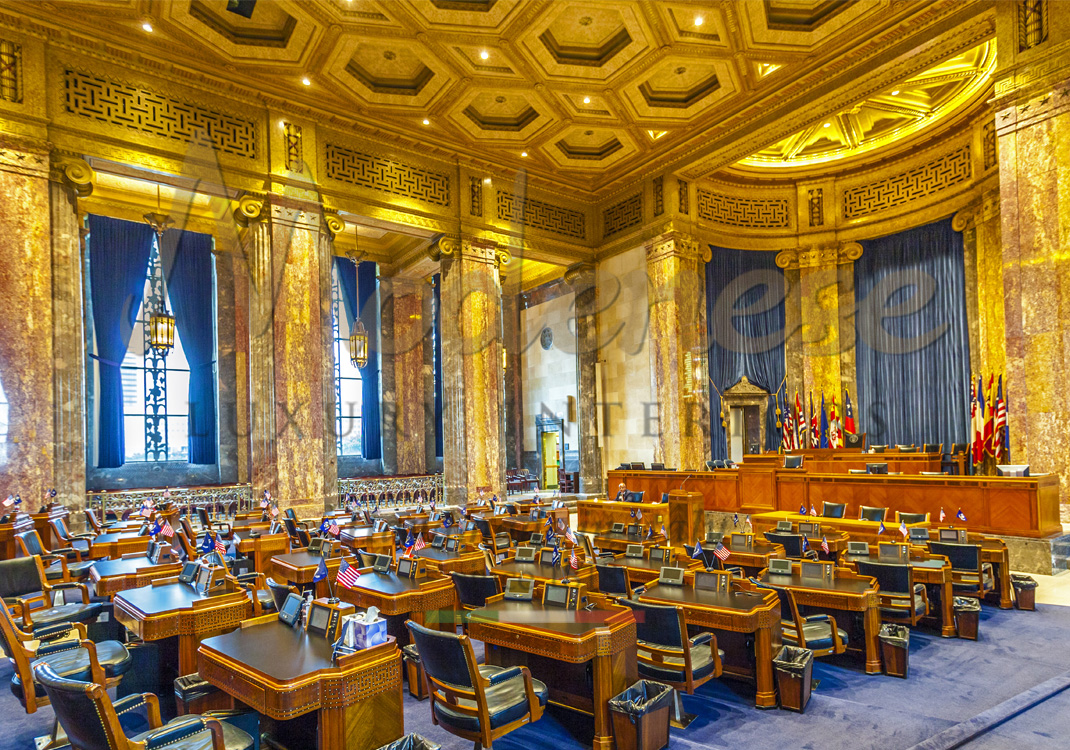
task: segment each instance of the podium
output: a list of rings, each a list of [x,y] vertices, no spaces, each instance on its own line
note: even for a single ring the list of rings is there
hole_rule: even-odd
[[[668,532],[670,545],[675,547],[687,544],[694,544],[696,540],[705,538],[704,501],[703,493],[679,490],[668,492],[669,517]]]

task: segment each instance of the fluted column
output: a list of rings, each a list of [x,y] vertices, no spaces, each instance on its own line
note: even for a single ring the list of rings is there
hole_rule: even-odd
[[[384,410],[390,405],[384,438],[384,465],[386,461],[386,442],[393,435],[393,469],[398,474],[420,474],[426,469],[426,430],[424,384],[424,345],[431,321],[423,316],[424,295],[430,295],[430,287],[421,280],[402,277],[393,277],[383,281],[383,388]],[[390,369],[390,396],[387,392],[387,370]],[[385,324],[388,314],[391,320],[389,335]]]
[[[650,312],[650,351],[653,392],[657,398],[658,432],[654,457],[666,465],[683,470],[701,470],[709,454],[709,393],[707,385],[705,284],[702,266],[710,251],[700,252],[698,242],[690,236],[674,230],[658,236],[646,246]]]
[[[597,316],[597,290],[595,265],[588,263],[579,263],[566,270],[565,279],[574,291],[574,298],[577,369],[579,456],[580,492],[595,495],[604,491],[603,484],[602,451],[597,430],[597,411],[599,407],[597,396],[596,373],[599,351]]]
[[[452,503],[463,503],[475,497],[480,487],[502,496],[505,490],[505,451],[503,405],[501,291],[498,267],[508,257],[493,244],[474,239],[442,238],[437,245],[441,256],[442,349],[443,363],[444,486],[447,500]]]

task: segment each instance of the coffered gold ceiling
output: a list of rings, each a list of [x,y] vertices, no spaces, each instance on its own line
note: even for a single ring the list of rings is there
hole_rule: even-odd
[[[53,38],[136,64],[142,62],[222,92],[237,89],[258,94],[273,108],[287,102],[343,126],[371,127],[406,144],[498,169],[526,169],[535,179],[593,193],[618,189],[637,176],[668,168],[695,179],[757,152],[759,161],[826,156],[836,145],[789,134],[829,116],[854,123],[824,134],[847,142],[879,142],[893,112],[903,121],[919,120],[921,107],[940,108],[950,95],[918,79],[912,89],[922,97],[892,102],[878,92],[926,67],[975,47],[993,34],[990,4],[977,0],[485,0],[259,0],[250,19],[228,12],[223,0],[0,0],[0,21],[10,24],[27,18]]]

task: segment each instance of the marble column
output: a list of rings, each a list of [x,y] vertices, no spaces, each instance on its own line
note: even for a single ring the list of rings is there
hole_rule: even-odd
[[[442,345],[443,365],[444,486],[447,502],[462,504],[475,497],[480,487],[503,497],[505,492],[504,387],[502,367],[502,319],[499,263],[508,257],[493,244],[465,237],[461,240],[445,237],[438,244],[441,260]]]
[[[422,350],[422,380],[420,384],[423,403],[423,419],[425,439],[424,446],[424,470],[428,473],[442,473],[441,459],[437,454],[436,446],[435,387],[434,360],[434,336],[433,329],[435,313],[433,287],[428,283],[421,297],[421,308],[425,327]]]
[[[54,432],[55,436],[54,481],[58,501],[73,508],[83,507],[85,501],[86,477],[85,400],[85,343],[83,327],[83,261],[81,224],[78,219],[77,199],[92,191],[92,171],[82,159],[58,157],[53,160],[50,188],[51,212],[52,301]]]
[[[984,193],[979,199],[957,213],[953,220],[953,229],[963,233],[966,280],[967,310],[969,323],[971,372],[976,374],[1003,373],[1006,366],[1005,337],[1005,320],[1001,234],[1000,198],[998,188]]]
[[[1070,476],[1067,457],[1070,451],[1070,343],[1066,336],[1068,311],[1070,307],[1070,179],[1070,77],[1030,86],[1028,90],[996,98],[996,121],[998,140],[1002,263],[1006,351],[1005,392],[1010,432],[1011,462],[1030,464],[1033,472],[1055,472],[1061,477],[1061,503],[1070,501]]]
[[[249,358],[251,401],[251,469],[254,497],[267,488],[283,507],[293,507],[300,513],[316,514],[337,497],[337,462],[335,448],[330,273],[333,241],[323,222],[320,205],[270,194],[258,207],[247,199],[242,209],[250,223],[243,240],[249,271]]]
[[[0,446],[0,497],[20,492],[29,509],[37,509],[44,492],[55,485],[53,280],[49,174],[51,157],[46,143],[4,134],[0,139],[0,202],[5,206],[0,216],[0,324],[0,379],[8,406],[8,434]]]
[[[395,383],[394,298],[394,281],[392,277],[382,277],[379,286],[381,305],[379,312],[380,322],[380,385],[381,389],[382,459],[382,470],[384,475],[394,475],[398,473],[398,441],[400,437],[397,432],[397,387]]]
[[[675,231],[670,231],[657,236],[645,246],[649,284],[649,333],[652,387],[657,403],[650,408],[657,416],[658,432],[655,443],[655,459],[679,470],[701,470],[709,456],[709,396],[706,355],[706,309],[703,264],[707,261],[694,237]]]
[[[588,263],[572,265],[565,273],[565,279],[574,291],[574,312],[577,366],[577,424],[579,439],[579,459],[580,491],[589,494],[605,493],[602,463],[602,451],[597,430],[597,411],[599,407],[597,394],[596,373],[599,351],[597,316],[597,290],[595,265]]]
[[[523,387],[522,376],[524,365],[524,354],[521,339],[521,303],[519,294],[502,294],[503,346],[506,353],[504,406],[505,410],[506,467],[523,468],[524,437],[523,418]]]
[[[384,328],[384,351],[389,346],[393,361],[393,422],[387,422],[387,432],[393,431],[396,445],[395,458],[396,474],[420,474],[426,470],[426,431],[424,393],[424,342],[431,321],[423,316],[424,297],[432,290],[421,280],[395,276],[390,281],[390,297],[383,298],[384,320],[389,307],[393,322],[391,339],[388,344]],[[384,377],[384,403],[386,399],[386,382]],[[385,356],[383,370],[385,375],[387,367]]]

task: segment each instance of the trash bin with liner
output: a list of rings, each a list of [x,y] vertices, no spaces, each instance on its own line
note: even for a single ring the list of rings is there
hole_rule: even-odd
[[[907,678],[908,674],[909,640],[910,632],[908,627],[890,623],[885,623],[881,628],[878,635],[881,645],[883,667],[886,675]]]
[[[669,745],[670,708],[672,701],[672,687],[653,681],[641,680],[608,701],[616,750],[661,750]]]
[[[416,733],[412,733],[387,745],[381,747],[377,750],[441,750],[441,746],[435,744]]]
[[[979,618],[981,607],[980,600],[966,597],[953,597],[953,606],[958,634],[959,638],[978,640]]]
[[[1022,574],[1015,574],[1011,573],[1011,582],[1015,595],[1015,602],[1018,609],[1022,610],[1035,611],[1036,607],[1035,602],[1035,590],[1038,584],[1036,580],[1030,576]]]
[[[802,713],[810,699],[813,661],[813,652],[808,649],[789,646],[784,646],[773,660],[781,708]]]

